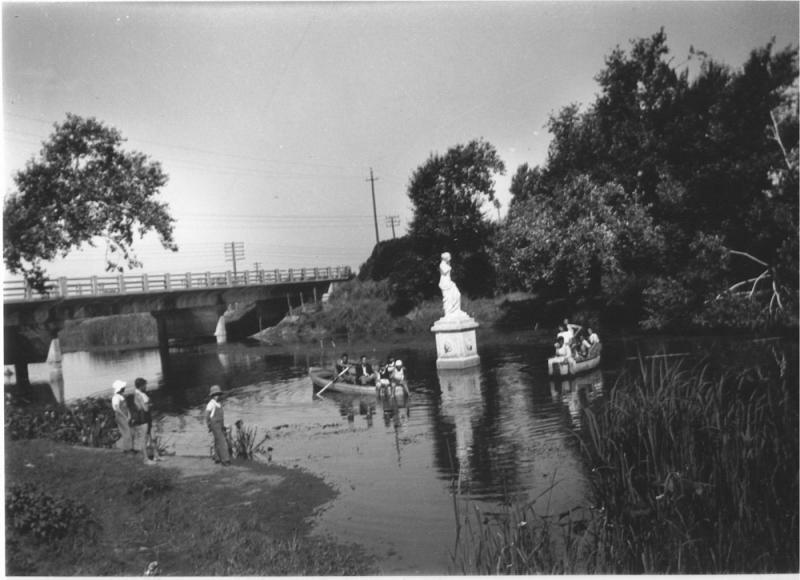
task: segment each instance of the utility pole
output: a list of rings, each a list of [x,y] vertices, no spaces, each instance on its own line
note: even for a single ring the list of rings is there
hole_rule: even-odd
[[[375,197],[374,183],[377,178],[374,177],[372,168],[370,166],[370,177],[366,181],[371,181],[372,200],[373,208],[376,243],[377,245],[379,242],[379,235],[378,230],[377,217]]]
[[[392,229],[392,238],[395,239],[395,226],[398,226],[400,222],[399,216],[395,215],[390,216],[386,216],[385,221],[387,226],[390,226]]]
[[[233,273],[235,279],[237,275],[237,269],[236,267],[237,259],[244,260],[244,242],[231,242],[224,245],[225,256],[225,262],[232,261],[233,263]]]

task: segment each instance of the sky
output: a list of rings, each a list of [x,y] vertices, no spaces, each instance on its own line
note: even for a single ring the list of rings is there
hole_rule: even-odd
[[[232,270],[223,248],[234,241],[245,245],[237,270],[346,265],[356,269],[369,257],[376,241],[372,196],[373,185],[379,240],[384,240],[404,234],[414,213],[406,189],[412,172],[434,154],[481,137],[494,146],[507,167],[495,182],[500,211],[488,203],[484,211],[490,220],[506,214],[509,182],[519,164],[544,165],[550,137],[545,126],[550,115],[570,104],[591,105],[599,90],[595,79],[613,48],[629,49],[631,40],[650,36],[664,27],[675,68],[697,66],[687,58],[691,46],[738,70],[753,50],[776,38],[776,48],[798,45],[798,2],[642,2],[332,2],[2,3],[3,161],[6,196],[14,190],[13,175],[39,154],[42,144],[68,113],[97,119],[121,131],[127,150],[140,152],[161,163],[170,180],[158,195],[175,219],[176,254],[163,249],[153,234],[135,242],[134,249],[148,274]],[[103,245],[48,264],[51,277],[105,275]]]

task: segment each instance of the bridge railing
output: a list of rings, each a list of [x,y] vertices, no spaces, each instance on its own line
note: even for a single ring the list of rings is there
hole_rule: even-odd
[[[234,273],[230,271],[222,272],[180,273],[97,276],[52,279],[47,283],[44,292],[37,292],[21,280],[9,280],[3,282],[4,301],[26,301],[59,298],[188,290],[215,287],[229,287],[272,284],[300,281],[329,280],[345,280],[353,275],[349,266],[331,267],[298,268],[265,270],[254,270]]]

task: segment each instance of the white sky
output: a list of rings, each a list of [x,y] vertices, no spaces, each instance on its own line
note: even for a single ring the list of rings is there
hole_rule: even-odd
[[[238,269],[314,266],[361,265],[371,253],[375,240],[369,172],[373,167],[380,239],[392,238],[387,216],[399,216],[397,235],[403,235],[413,213],[405,190],[411,173],[433,153],[481,136],[497,148],[508,170],[495,187],[505,214],[510,178],[521,163],[543,164],[550,137],[544,127],[550,114],[571,103],[591,104],[599,88],[594,80],[614,46],[629,49],[629,39],[652,36],[663,25],[675,65],[683,66],[690,45],[738,69],[752,50],[776,38],[777,48],[798,44],[798,2],[647,2],[157,3],[7,3],[2,4],[4,191],[12,191],[14,176],[68,112],[96,118],[122,131],[128,149],[138,150],[161,162],[170,179],[160,196],[176,219],[177,255],[166,251],[149,236],[134,246],[148,273],[230,270],[222,249],[225,242],[244,242],[245,259]],[[103,250],[78,252],[49,266],[51,276],[104,274]]]

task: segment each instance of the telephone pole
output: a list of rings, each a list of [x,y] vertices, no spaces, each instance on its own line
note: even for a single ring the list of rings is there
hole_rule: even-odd
[[[224,248],[225,256],[225,261],[233,261],[233,271],[234,279],[237,275],[237,269],[236,267],[237,259],[244,260],[244,242],[231,242],[225,244]]]
[[[373,208],[376,243],[377,245],[379,242],[379,235],[378,230],[377,217],[375,197],[374,183],[377,178],[374,177],[372,168],[370,166],[370,177],[366,181],[371,181],[372,200]]]
[[[386,225],[391,227],[392,231],[392,238],[395,239],[395,226],[399,225],[400,221],[399,216],[395,215],[390,216],[386,216],[385,221]]]

